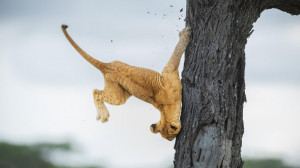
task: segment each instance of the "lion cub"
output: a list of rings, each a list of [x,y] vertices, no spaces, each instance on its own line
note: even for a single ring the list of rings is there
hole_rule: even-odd
[[[62,25],[62,29],[66,37],[73,47],[90,63],[103,73],[105,84],[104,90],[98,90],[96,89],[93,91],[94,101],[97,108],[97,120],[100,120],[105,123],[109,117],[109,113],[104,103],[105,102],[114,105],[120,105],[125,103],[128,98],[132,95],[151,104],[161,112],[161,120],[155,124],[152,124],[150,128],[153,133],[160,133],[161,136],[169,140],[173,140],[179,132],[181,128],[180,116],[181,112],[181,96],[182,88],[178,71],[180,60],[188,44],[191,31],[192,30],[188,27],[182,30],[179,34],[179,41],[171,57],[161,74],[149,69],[132,66],[118,61],[114,61],[110,63],[104,63],[95,59],[83,51],[72,39],[66,30],[68,26],[66,25]]]

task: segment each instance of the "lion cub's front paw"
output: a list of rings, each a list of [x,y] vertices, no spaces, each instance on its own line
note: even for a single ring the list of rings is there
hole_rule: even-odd
[[[179,36],[181,40],[182,39],[186,41],[188,41],[191,34],[191,29],[189,26],[183,29],[183,30],[179,32]]]
[[[103,104],[105,103],[100,103],[98,104],[98,103],[96,104],[97,110],[97,115],[96,119],[99,120],[101,119],[102,122],[104,122],[108,121],[109,115],[109,113],[105,105]]]

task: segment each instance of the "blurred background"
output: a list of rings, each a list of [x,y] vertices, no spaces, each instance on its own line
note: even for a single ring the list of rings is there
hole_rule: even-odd
[[[150,1],[140,0],[114,0],[110,1],[98,0],[0,0],[0,168],[31,167],[48,168],[59,167],[64,168],[75,167],[142,168],[167,168],[172,165],[174,153],[174,141],[170,142],[150,132],[150,125],[158,121],[161,114],[149,104],[132,97],[122,106],[107,105],[110,112],[109,123],[96,122],[96,109],[94,105],[92,93],[93,89],[103,89],[104,83],[102,74],[83,59],[68,43],[61,31],[60,24],[68,24],[70,34],[79,45],[91,55],[100,60],[106,62],[117,60],[133,65],[152,69],[160,72],[168,60],[178,40],[178,32],[185,27],[185,0],[154,0]],[[293,16],[275,9],[264,11],[254,26],[254,32],[248,41],[246,48],[246,86],[247,102],[244,107],[244,115],[245,133],[243,139],[242,153],[246,168],[275,167],[300,167],[300,108],[298,104],[300,96],[300,16]],[[183,60],[180,67],[182,71]]]

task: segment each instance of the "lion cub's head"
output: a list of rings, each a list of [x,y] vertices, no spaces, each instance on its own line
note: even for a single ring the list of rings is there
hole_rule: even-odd
[[[181,109],[180,104],[177,103],[176,105],[171,105],[165,106],[161,109],[160,110],[162,114],[161,119],[158,123],[154,124],[152,124],[150,128],[152,133],[160,133],[162,137],[170,141],[174,139],[180,131],[181,127],[181,123],[179,117],[180,117]]]
[[[170,141],[172,141],[177,135],[180,131],[181,127],[181,125],[180,121],[168,123],[169,122],[165,122],[163,123],[160,121],[159,123],[153,124],[152,124],[150,128],[153,133],[160,133],[162,137]]]

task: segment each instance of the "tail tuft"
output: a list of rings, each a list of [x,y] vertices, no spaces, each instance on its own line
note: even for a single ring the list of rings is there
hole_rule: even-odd
[[[62,26],[62,29],[67,29],[68,27],[68,25],[62,24],[61,28]]]

